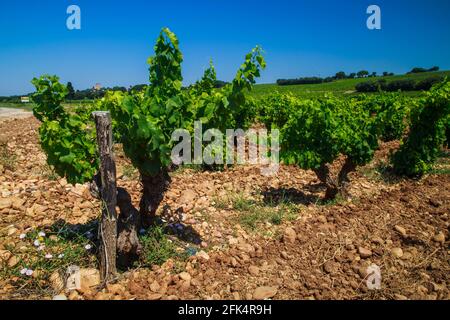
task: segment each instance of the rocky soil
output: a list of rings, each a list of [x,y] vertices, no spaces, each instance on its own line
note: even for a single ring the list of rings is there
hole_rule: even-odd
[[[99,289],[95,265],[87,265],[85,283],[80,290],[68,292],[61,287],[57,272],[38,286],[27,288],[27,282],[19,282],[21,276],[6,272],[20,262],[19,250],[25,246],[19,235],[35,229],[47,229],[61,222],[74,226],[85,226],[98,217],[100,204],[91,197],[85,185],[72,186],[52,173],[38,144],[37,131],[39,124],[34,118],[3,121],[0,125],[0,135],[14,159],[14,168],[0,165],[0,262],[4,272],[0,273],[0,297],[4,299],[17,298],[50,299],[56,295],[60,298],[79,299],[450,299],[450,269],[449,228],[450,200],[450,176],[444,173],[429,175],[420,180],[404,180],[395,178],[382,168],[391,150],[399,145],[395,142],[382,145],[373,162],[352,175],[351,200],[325,204],[320,201],[324,191],[313,173],[290,166],[282,166],[275,177],[262,176],[258,166],[239,166],[220,172],[210,172],[184,168],[172,173],[172,183],[159,210],[160,217],[173,227],[172,235],[182,250],[190,249],[189,257],[183,259],[174,257],[159,265],[135,268],[119,274],[116,282]],[[130,191],[134,204],[138,205],[140,189],[136,174],[118,149],[118,184]],[[381,270],[381,289],[371,291],[365,282],[373,275],[368,273],[368,267],[375,263]],[[275,212],[280,219],[261,219],[248,223],[242,217],[255,208],[262,213]],[[448,169],[448,164],[444,160],[440,165]]]

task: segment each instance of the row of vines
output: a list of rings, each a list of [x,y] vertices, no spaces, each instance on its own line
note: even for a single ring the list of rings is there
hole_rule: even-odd
[[[350,172],[371,161],[381,141],[402,140],[400,149],[392,155],[392,166],[396,173],[416,178],[429,171],[448,137],[450,124],[450,83],[445,81],[435,86],[424,98],[416,99],[402,97],[395,93],[347,98],[328,96],[318,99],[300,99],[292,95],[275,93],[257,102],[248,95],[265,64],[261,49],[257,47],[247,54],[234,79],[221,89],[215,88],[216,74],[212,63],[198,82],[188,88],[183,88],[181,66],[183,59],[176,36],[169,29],[163,29],[155,45],[155,54],[148,61],[150,66],[149,85],[142,91],[129,93],[125,92],[109,92],[92,106],[66,110],[61,106],[68,92],[67,88],[59,82],[57,77],[46,75],[32,81],[36,88],[33,98],[35,105],[34,114],[42,123],[39,130],[41,145],[47,156],[47,160],[57,173],[71,183],[99,182],[98,173],[99,163],[95,141],[95,127],[91,115],[94,110],[106,110],[111,112],[115,142],[121,143],[125,154],[140,173],[142,192],[139,210],[134,209],[127,191],[119,188],[117,199],[122,223],[134,223],[126,230],[137,230],[141,227],[150,225],[165,191],[170,183],[171,151],[175,143],[171,138],[172,131],[181,128],[193,133],[195,120],[200,120],[205,129],[215,128],[224,133],[227,128],[246,129],[256,122],[262,123],[269,129],[279,129],[281,136],[280,154],[282,162],[313,170],[326,188],[326,199],[332,199],[339,195],[346,196]],[[127,238],[133,245],[125,245],[128,255],[139,255],[139,247],[136,235],[132,234]],[[339,156],[345,156],[345,161],[336,177],[331,175],[330,166]]]

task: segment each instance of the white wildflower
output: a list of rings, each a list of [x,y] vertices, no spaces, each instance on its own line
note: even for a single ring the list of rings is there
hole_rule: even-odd
[[[61,259],[64,257],[64,254],[62,253],[58,255],[58,258]]]
[[[23,239],[27,236],[25,235],[27,234],[24,233],[20,234],[19,238],[22,239]]]
[[[42,231],[38,233],[38,236],[41,237],[45,237],[46,236],[45,232],[42,232]]]
[[[45,257],[47,259],[52,259],[53,257],[53,255],[51,254],[46,254]]]
[[[31,276],[33,274],[33,270],[28,269],[27,271],[26,269],[26,274],[27,276]]]
[[[89,244],[87,244],[86,246],[85,244],[85,249],[88,250],[89,250],[93,247]]]
[[[40,241],[36,239],[34,242],[34,246],[39,247],[40,245]]]
[[[23,276],[24,275],[27,273],[28,269],[26,268],[24,268],[20,270],[20,272]]]

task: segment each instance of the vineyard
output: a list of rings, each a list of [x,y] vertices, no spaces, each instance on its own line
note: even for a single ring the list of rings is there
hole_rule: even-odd
[[[446,78],[427,91],[414,95],[380,91],[373,94],[325,94],[306,96],[297,95],[284,89],[254,94],[254,83],[266,66],[263,49],[256,47],[246,54],[232,81],[217,89],[213,61],[200,80],[190,87],[182,87],[182,55],[176,35],[164,28],[156,41],[154,55],[149,58],[149,84],[141,90],[129,92],[111,91],[91,104],[70,108],[64,105],[69,91],[57,76],[45,75],[31,80],[36,89],[32,97],[34,117],[2,121],[0,133],[0,298],[50,298],[57,296],[75,300],[87,299],[450,299],[449,260],[450,165],[448,146],[450,142],[450,83]],[[219,143],[225,145],[227,129],[261,129],[279,133],[279,152],[280,167],[272,176],[260,174],[263,164],[227,164],[221,163],[181,164],[173,162],[172,151],[179,141],[173,139],[173,132],[180,129],[194,137],[197,120],[205,130],[214,129]],[[65,271],[72,264],[81,268],[81,287],[73,291],[67,288]],[[187,145],[200,144],[202,153],[216,159],[223,155],[207,141],[192,139]],[[381,288],[372,291],[365,283],[373,276],[368,271],[373,264],[381,269]],[[239,148],[238,137],[232,137],[232,151],[226,156],[234,159]],[[104,116],[106,130],[102,136],[100,116]],[[109,143],[110,150],[102,149],[102,143]]]

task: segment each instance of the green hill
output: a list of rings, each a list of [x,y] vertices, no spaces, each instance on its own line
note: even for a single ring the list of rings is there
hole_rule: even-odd
[[[276,84],[259,84],[254,86],[251,95],[257,98],[262,97],[271,93],[274,91],[285,92],[289,92],[302,97],[309,97],[320,96],[330,92],[336,95],[353,94],[355,93],[355,85],[361,82],[372,81],[380,79],[385,79],[386,81],[410,79],[419,81],[429,77],[440,76],[446,76],[450,78],[450,71],[441,71],[437,72],[430,72],[382,77],[365,78],[338,80],[333,82],[318,84],[308,84],[298,85],[280,86]],[[408,95],[417,95],[419,92],[404,92]]]

